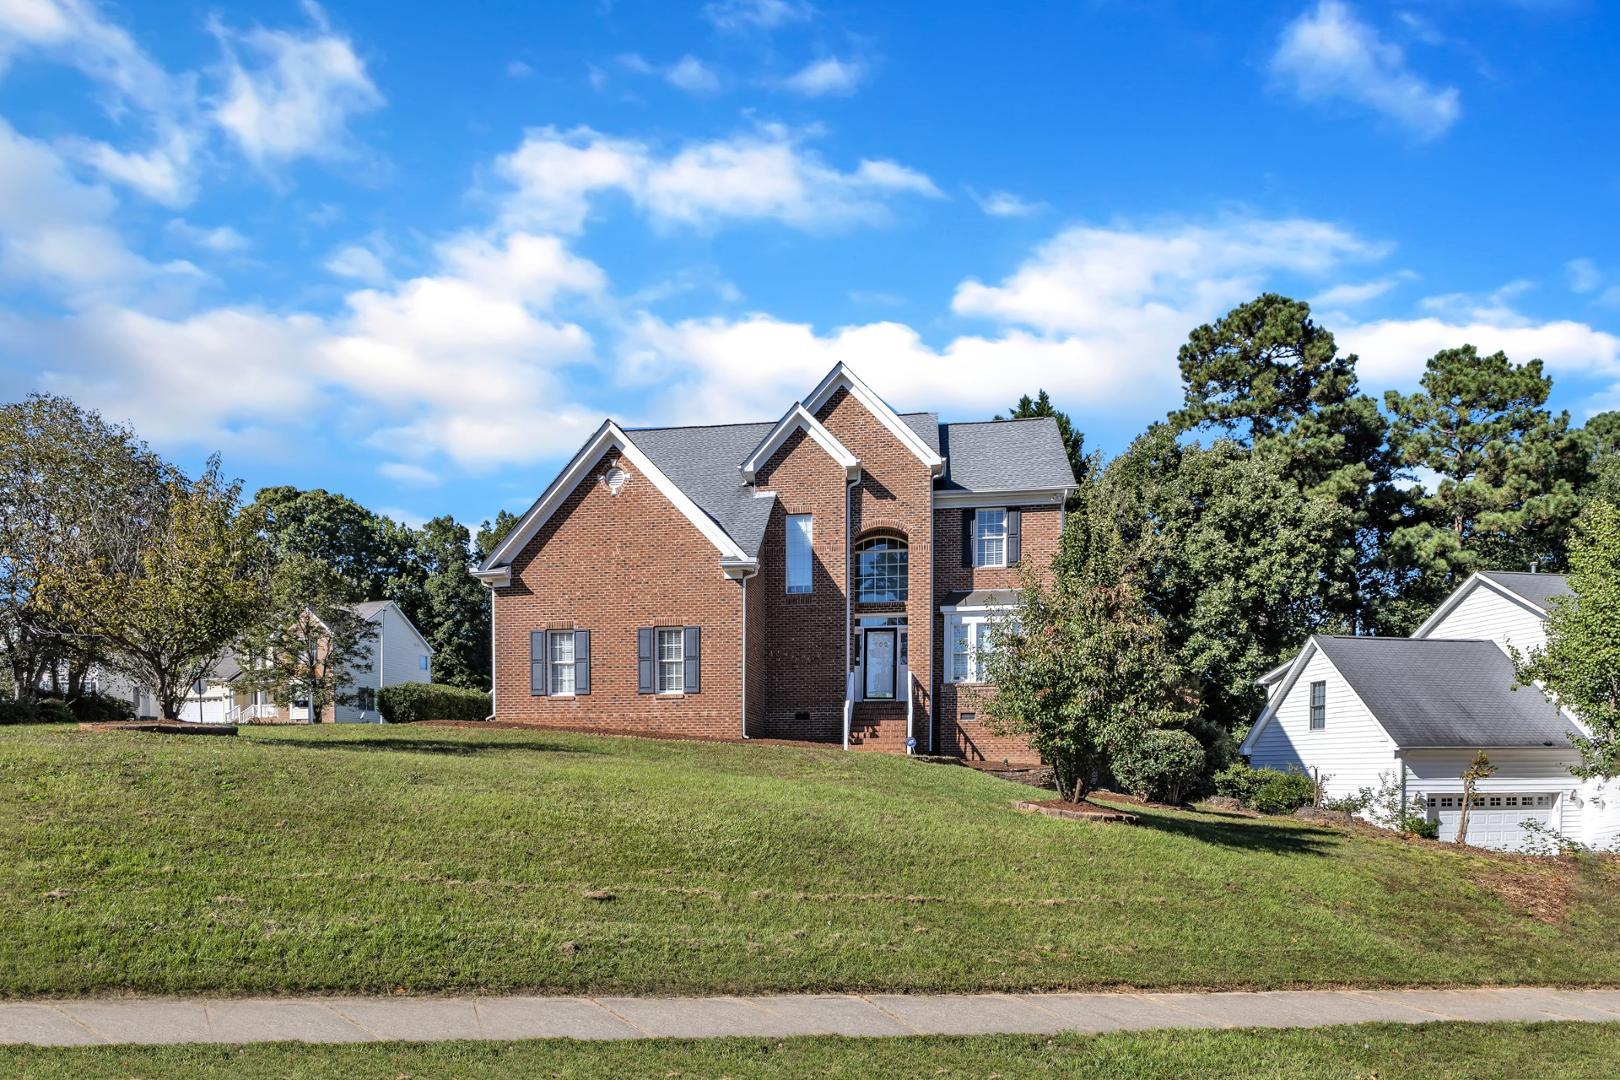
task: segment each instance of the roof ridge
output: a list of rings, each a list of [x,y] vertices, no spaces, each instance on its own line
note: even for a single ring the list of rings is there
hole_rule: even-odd
[[[751,426],[768,425],[773,426],[780,421],[776,420],[768,420],[704,424],[672,425],[650,425],[635,427],[620,427],[625,433],[634,432],[690,430],[747,427]]]
[[[943,426],[951,427],[977,425],[998,424],[1032,421],[1050,420],[1055,422],[1056,418],[1049,416],[994,418],[985,420],[952,421],[942,422]]]

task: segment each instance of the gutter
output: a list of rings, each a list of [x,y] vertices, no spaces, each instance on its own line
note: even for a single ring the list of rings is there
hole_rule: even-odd
[[[498,680],[496,666],[496,647],[497,639],[496,628],[497,596],[493,583],[486,580],[485,584],[489,587],[491,624],[490,639],[491,671],[491,682],[490,691],[492,712],[484,719],[492,722],[496,717],[498,709],[496,702],[496,697]]]
[[[759,572],[757,568],[744,574],[739,579],[742,587],[741,598],[740,698],[741,702],[741,736],[745,741],[751,738],[748,729],[748,713],[747,658],[748,636],[747,632],[748,618],[748,580]]]
[[[846,626],[844,635],[846,692],[843,714],[842,750],[849,751],[853,714],[853,677],[851,647],[852,631],[852,600],[851,593],[852,571],[852,558],[851,509],[853,488],[859,481],[859,474],[846,480],[845,517],[845,573]]]

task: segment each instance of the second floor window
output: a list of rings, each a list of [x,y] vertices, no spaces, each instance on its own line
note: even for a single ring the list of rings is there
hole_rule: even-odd
[[[904,541],[889,537],[878,537],[862,541],[856,545],[856,601],[860,603],[902,603],[908,600],[909,549]]]
[[[1317,681],[1310,684],[1309,713],[1309,729],[1314,730],[1321,730],[1325,728],[1326,699],[1326,681]]]
[[[786,592],[793,594],[806,594],[812,592],[812,516],[807,514],[787,516],[786,552],[787,556]]]
[[[1007,513],[1005,509],[979,509],[974,518],[974,564],[981,567],[1001,567],[1007,565]]]

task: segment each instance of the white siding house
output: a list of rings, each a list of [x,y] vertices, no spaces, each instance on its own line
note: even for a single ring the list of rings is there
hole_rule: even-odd
[[[1468,842],[1493,848],[1520,849],[1531,836],[1522,823],[1533,822],[1588,846],[1603,848],[1620,843],[1620,782],[1580,782],[1568,770],[1579,759],[1567,736],[1583,729],[1578,718],[1549,704],[1536,687],[1515,687],[1509,648],[1527,651],[1546,644],[1545,617],[1551,598],[1569,594],[1566,581],[1557,575],[1488,572],[1471,576],[1409,639],[1313,637],[1292,662],[1261,677],[1268,701],[1241,748],[1254,766],[1295,769],[1320,776],[1327,796],[1352,794],[1362,787],[1378,788],[1385,773],[1399,781],[1408,798],[1422,799],[1443,840],[1455,839],[1461,809],[1462,773],[1478,750],[1485,750],[1497,772],[1476,785]]]

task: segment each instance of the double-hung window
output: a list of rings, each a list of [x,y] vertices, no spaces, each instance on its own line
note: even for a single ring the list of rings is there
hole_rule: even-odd
[[[951,615],[947,622],[947,638],[950,648],[949,681],[956,683],[979,683],[988,681],[987,660],[995,649],[996,616],[987,614],[972,615]],[[1016,631],[1017,623],[1007,624]]]
[[[575,639],[572,631],[548,633],[548,657],[550,672],[550,692],[552,696],[570,696],[575,694]]]
[[[1003,509],[978,509],[974,517],[974,564],[981,567],[1003,567],[1007,565],[1007,511]]]
[[[787,515],[787,535],[786,539],[787,561],[786,592],[790,594],[809,594],[812,590],[812,516],[807,514]]]
[[[659,693],[679,693],[685,690],[684,671],[685,666],[684,635],[681,627],[657,629],[657,689]]]
[[[1321,730],[1325,728],[1326,710],[1326,681],[1317,681],[1310,684],[1309,693],[1309,730]]]

